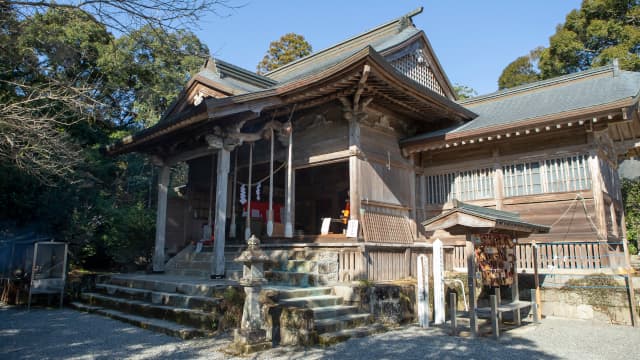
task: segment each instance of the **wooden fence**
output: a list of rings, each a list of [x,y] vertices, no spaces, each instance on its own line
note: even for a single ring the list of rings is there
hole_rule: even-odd
[[[416,263],[418,255],[426,254],[432,265],[432,248],[396,248],[380,246],[366,248],[364,252],[360,249],[344,249],[339,252],[339,281],[346,282],[367,279],[373,281],[395,280],[410,277],[416,278]],[[548,243],[538,243],[538,267],[540,272],[546,272],[558,270],[593,270],[619,267],[624,265],[624,256],[621,244],[594,242],[552,242]],[[444,269],[450,271],[466,272],[465,245],[444,246]],[[529,242],[516,245],[516,254],[518,271],[532,272],[534,263],[532,246]]]
[[[538,251],[538,256],[537,260],[539,270],[546,271],[559,269],[572,270],[580,270],[612,268],[624,266],[625,261],[621,243],[587,242],[550,242],[548,243],[537,243]],[[523,243],[516,245],[517,270],[521,270],[532,271],[534,266],[533,249],[531,243]],[[466,261],[464,251],[465,245],[454,246],[453,255],[453,270],[460,271],[466,271]]]

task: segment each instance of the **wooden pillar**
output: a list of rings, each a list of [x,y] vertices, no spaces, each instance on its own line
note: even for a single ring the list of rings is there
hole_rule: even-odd
[[[419,203],[418,201],[421,210],[420,213],[420,217],[418,220],[419,224],[427,218],[426,214],[427,196],[426,175],[422,173],[419,180],[420,182],[419,186],[420,188],[420,198]]]
[[[285,218],[285,225],[284,236],[287,238],[293,238],[293,218],[292,214],[293,208],[293,165],[292,167],[293,159],[293,138],[292,134],[293,130],[292,123],[289,130],[288,144],[287,161],[286,181],[285,196],[285,207],[286,211]]]
[[[606,223],[605,206],[603,192],[604,187],[599,159],[596,151],[592,151],[589,156],[588,162],[591,179],[593,197],[594,201],[595,215],[595,222],[600,240],[606,240]]]
[[[217,182],[216,189],[215,212],[214,247],[215,254],[211,274],[211,278],[223,278],[225,273],[225,260],[224,255],[226,235],[225,231],[227,214],[228,182],[230,155],[229,150],[222,148],[218,150],[217,161]]]
[[[167,209],[167,199],[170,176],[170,167],[163,164],[158,175],[158,198],[157,205],[156,228],[155,246],[153,260],[153,272],[164,272],[165,258],[166,225]]]
[[[470,233],[466,233],[466,245],[465,250],[467,262],[468,279],[469,293],[469,307],[470,325],[470,329],[472,337],[478,337],[478,332],[477,315],[476,313],[477,303],[475,291],[475,274],[476,270],[475,255],[475,251],[473,242]]]
[[[234,158],[234,169],[232,183],[232,208],[230,228],[229,235],[230,238],[236,238],[237,234],[236,233],[237,229],[236,222],[236,202],[237,204],[236,197],[237,179],[238,155],[238,151],[235,151]]]
[[[413,168],[412,173],[409,180],[410,184],[409,183],[411,197],[410,198],[410,206],[411,210],[410,211],[412,231],[413,236],[414,240],[417,239],[418,235],[417,223],[418,221],[417,201],[416,196],[417,198],[416,187],[416,177],[417,175],[415,170],[416,168],[416,163],[415,154],[412,154],[411,157]]]
[[[502,167],[499,161],[499,153],[498,149],[494,149],[493,154],[494,166],[493,164],[494,176],[494,194],[496,205],[496,210],[503,210],[504,192],[504,176],[503,172]]]
[[[251,235],[251,209],[252,191],[251,186],[252,188],[252,170],[253,152],[253,148],[254,144],[250,142],[249,161],[248,177],[247,186],[247,213],[245,227],[245,241],[249,239]]]
[[[269,187],[269,202],[267,216],[267,235],[271,237],[273,233],[274,222],[273,205],[273,191],[274,153],[274,140],[275,134],[272,126],[270,137],[270,158]]]
[[[349,121],[349,148],[351,154],[349,158],[349,185],[350,219],[359,220],[360,216],[361,201],[360,196],[360,161],[358,157],[360,150],[360,125],[357,120],[358,116],[353,116]]]

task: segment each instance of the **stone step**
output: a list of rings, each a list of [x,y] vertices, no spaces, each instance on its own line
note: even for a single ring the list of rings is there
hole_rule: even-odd
[[[174,267],[172,268],[179,269],[186,269],[206,271],[209,272],[211,269],[212,263],[209,261],[182,260],[181,260],[174,262]]]
[[[318,265],[317,267],[317,262],[313,261],[305,260],[288,260],[286,264],[286,269],[282,269],[291,272],[300,272],[313,273],[317,273]]]
[[[329,295],[333,292],[331,287],[312,287],[304,288],[294,287],[290,288],[276,287],[270,287],[279,291],[278,299],[287,299],[305,297],[312,296]]]
[[[358,313],[358,308],[355,306],[339,305],[330,306],[311,308],[314,314],[314,319],[319,320],[334,318],[340,317],[345,315],[356,314]]]
[[[364,326],[351,329],[338,330],[338,331],[320,334],[318,338],[320,345],[326,346],[331,345],[348,340],[348,339],[368,336],[377,333],[385,331],[386,329],[383,325],[379,324],[375,324],[368,326]]]
[[[289,253],[288,261],[289,260],[306,260],[315,261],[317,256],[315,252],[309,252],[302,250],[297,250]]]
[[[138,289],[169,293],[176,293],[195,296],[211,296],[218,292],[223,290],[229,285],[223,281],[217,281],[213,283],[209,281],[209,272],[199,280],[192,278],[188,280],[184,279],[185,274],[181,277],[179,276],[172,280],[168,275],[166,279],[159,280],[157,279],[150,279],[144,276],[139,277],[123,275],[124,276],[113,275],[107,280],[103,280],[98,282],[129,288],[134,288]]]
[[[203,280],[210,279],[210,270],[202,270],[182,269],[167,269],[166,274],[187,277],[189,277]]]
[[[127,288],[115,285],[107,284],[97,284],[96,289],[103,294],[120,298],[131,300],[137,300],[149,302],[154,304],[167,305],[182,308],[209,311],[215,309],[220,302],[220,299],[212,297],[188,295],[168,292],[160,292],[148,290],[132,288]]]
[[[353,328],[369,324],[373,321],[373,317],[367,313],[358,313],[356,314],[349,314],[334,318],[323,319],[314,321],[316,331],[320,334],[324,333],[340,331],[346,329]]]
[[[180,338],[184,340],[212,336],[212,332],[194,328],[189,326],[177,324],[176,323],[164,320],[148,318],[125,313],[117,310],[103,308],[96,306],[92,306],[77,302],[72,302],[71,306],[78,310],[97,314],[121,321],[146,329]]]
[[[343,298],[338,296],[332,295],[318,295],[314,296],[299,297],[284,299],[279,300],[279,303],[285,306],[300,307],[316,308],[327,307],[331,306],[342,305]]]
[[[192,309],[178,308],[166,305],[154,304],[138,300],[129,300],[96,293],[83,293],[81,297],[84,302],[90,305],[113,309],[123,312],[147,318],[152,318],[171,321],[178,324],[185,325],[207,331],[210,331],[217,328],[216,319],[214,314]]]
[[[279,271],[273,270],[271,271],[265,271],[265,277],[271,282],[277,284],[283,284],[293,286],[307,287],[312,286],[316,286],[318,283],[318,276],[314,274],[311,274],[303,272],[297,272]]]

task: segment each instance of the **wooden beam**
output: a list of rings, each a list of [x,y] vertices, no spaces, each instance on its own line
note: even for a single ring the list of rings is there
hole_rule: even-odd
[[[365,89],[365,85],[369,75],[371,71],[371,67],[367,64],[365,64],[363,68],[362,74],[358,83],[356,92],[355,92],[353,100],[353,107],[354,109],[359,106],[360,98],[362,94]]]
[[[214,242],[214,261],[212,265],[211,277],[216,278],[223,278],[225,274],[225,259],[224,255],[226,235],[225,228],[226,228],[228,188],[228,182],[230,162],[230,151],[224,148],[218,149],[217,160],[217,175],[216,190],[215,209]]]

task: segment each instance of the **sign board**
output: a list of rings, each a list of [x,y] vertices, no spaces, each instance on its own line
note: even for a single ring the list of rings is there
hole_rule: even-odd
[[[443,324],[445,321],[445,315],[444,272],[443,249],[443,245],[441,239],[436,239],[433,244],[433,264],[434,298],[434,324]]]
[[[63,304],[63,299],[66,277],[67,251],[67,244],[58,242],[40,242],[35,244],[30,287],[29,291],[28,308],[30,308],[31,300],[33,294],[60,294],[60,308]]]
[[[349,220],[347,226],[346,236],[349,237],[353,238],[358,237],[358,220]]]
[[[475,255],[478,268],[481,273],[483,285],[494,287],[505,286],[511,286],[514,282],[514,265],[516,260],[515,253],[515,242],[509,234],[473,234],[472,237],[475,247]]]
[[[321,235],[327,235],[329,232],[330,227],[331,223],[331,218],[323,218],[322,220],[321,231]]]
[[[422,254],[417,257],[417,293],[418,315],[419,325],[423,328],[428,328],[430,319],[429,308],[429,276],[428,259],[426,255]]]

